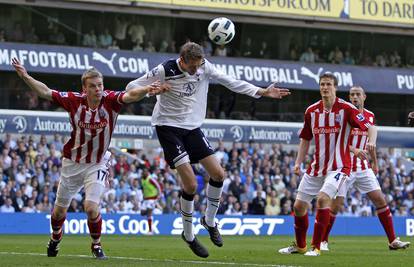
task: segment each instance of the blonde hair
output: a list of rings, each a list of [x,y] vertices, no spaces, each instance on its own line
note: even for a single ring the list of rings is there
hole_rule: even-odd
[[[101,72],[99,71],[94,67],[91,68],[87,70],[83,73],[81,78],[81,82],[84,87],[85,84],[87,79],[91,78],[95,78],[97,77],[103,79],[103,76]]]

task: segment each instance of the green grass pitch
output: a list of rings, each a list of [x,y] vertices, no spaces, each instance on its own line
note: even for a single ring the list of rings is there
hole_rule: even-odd
[[[374,237],[351,237],[347,236],[331,237],[330,246],[331,251],[323,253],[320,257],[306,257],[302,255],[279,255],[276,250],[292,242],[292,237],[284,236],[259,237],[255,236],[224,236],[224,246],[220,248],[214,246],[206,236],[199,237],[200,241],[209,248],[210,255],[207,259],[197,258],[189,249],[179,236],[102,236],[103,248],[109,259],[105,261],[98,261],[92,258],[90,252],[90,236],[64,236],[58,258],[46,258],[46,246],[49,236],[41,235],[0,235],[0,266],[124,266],[216,266],[328,266],[366,266],[371,267],[384,266],[414,266],[414,248],[398,251],[392,251],[388,250],[386,238],[382,236]],[[406,238],[402,240],[414,241],[414,237]]]

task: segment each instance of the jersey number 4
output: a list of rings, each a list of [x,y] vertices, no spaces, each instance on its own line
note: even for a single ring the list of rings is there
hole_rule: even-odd
[[[334,176],[334,177],[336,181],[340,181],[339,180],[341,176],[341,173],[339,173]]]

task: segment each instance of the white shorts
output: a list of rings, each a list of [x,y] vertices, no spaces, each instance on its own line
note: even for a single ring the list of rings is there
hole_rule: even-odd
[[[153,210],[155,209],[157,200],[153,199],[147,199],[149,200],[144,200],[142,204],[141,209],[144,210],[150,209]]]
[[[60,180],[57,191],[56,200],[56,205],[65,208],[69,207],[71,200],[80,190],[84,185],[85,193],[85,200],[94,202],[99,204],[101,197],[105,190],[105,184],[109,173],[107,163],[109,158],[106,153],[105,156],[101,162],[97,164],[95,163],[77,163],[71,160],[64,158],[62,162],[62,167]]]
[[[337,171],[329,172],[326,176],[317,177],[311,176],[305,173],[299,185],[298,190],[297,199],[310,203],[312,199],[316,197],[319,192],[323,192],[327,194],[331,199],[338,197],[344,197],[346,194],[346,186],[345,184],[348,179],[347,175],[341,172]]]
[[[381,190],[381,188],[378,181],[376,176],[372,170],[373,169],[366,169],[366,170],[358,172],[352,172],[350,178],[347,182],[347,191],[353,187],[363,194],[371,192],[377,190]]]

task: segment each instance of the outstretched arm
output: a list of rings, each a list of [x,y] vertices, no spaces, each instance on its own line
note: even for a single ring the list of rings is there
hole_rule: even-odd
[[[256,94],[257,95],[271,98],[280,99],[291,94],[289,90],[289,89],[280,88],[276,87],[274,83],[273,83],[265,89],[259,89]]]
[[[129,103],[136,102],[140,100],[146,96],[146,95],[151,96],[157,95],[165,92],[169,90],[170,90],[170,85],[166,84],[167,83],[161,84],[159,83],[161,82],[155,82],[151,84],[146,86],[130,88],[123,96],[123,99],[122,99],[124,103]]]
[[[25,68],[19,61],[16,57],[12,59],[12,64],[16,71],[19,77],[34,91],[42,98],[49,100],[49,101],[52,100],[52,90],[47,86],[43,83],[35,79],[28,74],[26,69]]]

